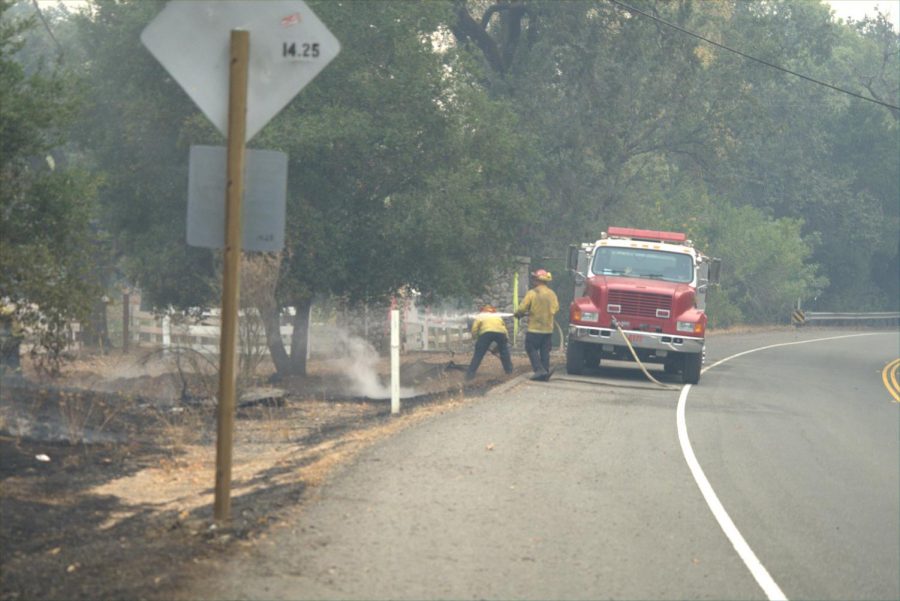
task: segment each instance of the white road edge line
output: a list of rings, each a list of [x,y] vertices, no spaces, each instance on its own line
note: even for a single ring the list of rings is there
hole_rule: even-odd
[[[694,454],[688,438],[684,412],[686,401],[691,385],[686,384],[680,393],[677,410],[677,429],[682,451],[689,468],[699,488],[711,511],[725,534],[751,573],[770,601],[788,601],[786,597],[744,539],[724,508],[706,477]]]
[[[731,519],[705,475],[693,451],[688,436],[685,415],[686,404],[691,385],[685,384],[679,396],[676,415],[677,432],[682,452],[695,481],[715,518],[742,560],[770,601],[786,601],[788,599],[749,546]],[[778,347],[846,338],[882,334],[877,332],[836,336],[809,340],[775,344],[744,351],[725,358],[705,368],[702,373],[735,358],[751,353]]]

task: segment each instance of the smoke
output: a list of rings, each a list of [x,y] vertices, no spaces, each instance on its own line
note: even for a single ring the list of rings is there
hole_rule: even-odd
[[[340,329],[335,332],[338,352],[340,356],[338,363],[347,386],[346,392],[350,395],[375,399],[383,399],[390,398],[391,394],[389,382],[383,382],[378,369],[381,358],[375,348],[367,341]],[[407,398],[416,394],[414,388],[400,387],[400,398]]]

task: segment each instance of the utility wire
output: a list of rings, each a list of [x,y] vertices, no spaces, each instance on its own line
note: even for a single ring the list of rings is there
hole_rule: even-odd
[[[62,61],[64,56],[64,52],[59,40],[55,36],[39,5],[37,0],[32,0],[35,9],[47,32],[54,42],[58,50],[60,59]]]
[[[618,0],[607,0],[613,4],[617,5],[628,11],[651,19],[678,31],[738,55],[742,57],[811,82],[857,98],[878,104],[894,110],[900,111],[900,107],[869,97],[839,87],[813,78],[755,57],[702,36],[641,10],[626,4]]]

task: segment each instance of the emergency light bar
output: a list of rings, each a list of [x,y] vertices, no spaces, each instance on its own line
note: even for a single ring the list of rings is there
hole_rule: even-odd
[[[684,243],[686,240],[686,234],[679,232],[671,232],[618,227],[609,227],[607,233],[609,237],[621,237],[635,240],[651,242],[665,242]]]

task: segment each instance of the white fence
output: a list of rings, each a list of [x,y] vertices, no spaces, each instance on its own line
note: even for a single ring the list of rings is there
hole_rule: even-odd
[[[212,313],[196,321],[175,320],[171,315],[157,316],[151,313],[133,312],[128,329],[131,346],[153,346],[165,349],[174,346],[188,347],[201,352],[213,354],[218,353],[220,328],[218,314]],[[467,316],[451,315],[417,311],[413,309],[401,312],[401,350],[406,351],[470,351],[472,343]],[[334,356],[349,329],[336,324],[312,320],[310,324],[309,355]],[[239,320],[239,343],[248,349],[258,349],[263,355],[268,353],[262,323],[254,316],[240,315]],[[368,340],[378,347],[380,341],[385,340],[390,332],[386,311],[383,319],[380,311],[375,319],[369,315],[363,325],[358,324],[352,333]],[[286,349],[289,353],[293,331],[289,316],[285,316],[280,327],[281,336]],[[256,322],[248,326],[247,318]]]

